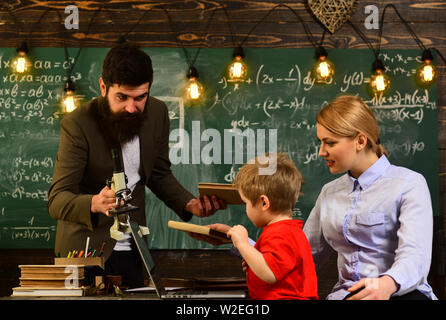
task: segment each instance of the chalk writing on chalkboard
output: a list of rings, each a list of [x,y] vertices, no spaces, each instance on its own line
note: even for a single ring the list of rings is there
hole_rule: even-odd
[[[428,182],[433,202],[434,214],[439,214],[437,102],[437,88],[421,89],[416,86],[413,76],[420,62],[421,53],[415,50],[383,50],[380,55],[393,85],[387,96],[369,97],[365,86],[370,82],[371,64],[374,57],[366,50],[330,50],[330,56],[336,67],[336,73],[330,85],[321,86],[312,79],[310,71],[314,63],[313,49],[250,49],[245,51],[249,70],[247,81],[235,85],[225,79],[225,69],[231,58],[232,49],[202,49],[195,65],[200,73],[200,80],[206,88],[206,99],[199,105],[187,106],[182,98],[187,66],[180,48],[145,48],[154,62],[154,82],[149,93],[166,103],[169,113],[171,134],[169,144],[189,154],[189,162],[185,163],[179,158],[174,159],[172,169],[176,177],[188,190],[197,195],[197,182],[233,182],[242,162],[247,162],[252,154],[245,132],[276,132],[277,149],[288,153],[302,173],[306,182],[301,196],[293,211],[293,218],[306,220],[323,184],[333,179],[318,154],[319,144],[317,140],[315,119],[318,110],[340,94],[360,95],[373,110],[380,125],[380,139],[389,152],[391,163],[408,167],[423,174]],[[59,108],[69,64],[65,59],[63,48],[33,48],[30,53],[33,57],[33,73],[21,76],[10,72],[10,63],[16,53],[14,48],[0,48],[0,178],[0,248],[48,248],[53,247],[57,222],[48,216],[46,204],[58,148],[60,120],[63,116]],[[208,248],[206,244],[166,230],[168,220],[179,218],[147,189],[146,216],[151,232],[149,246],[159,248]],[[107,48],[84,48],[72,74],[78,100],[87,101],[100,94],[98,82]],[[205,219],[192,218],[192,223],[205,224],[217,222],[246,225],[251,237],[256,238],[259,232],[248,219],[242,206],[230,206],[227,210]],[[192,140],[185,141],[187,133],[191,137],[195,127],[199,141],[193,142],[200,155],[193,160]],[[224,146],[224,132],[238,133],[244,138],[237,141],[237,134],[226,141],[231,146],[228,151]],[[219,133],[220,140],[220,158],[209,151]],[[268,142],[262,146],[268,152]],[[255,152],[259,148],[256,139]]]

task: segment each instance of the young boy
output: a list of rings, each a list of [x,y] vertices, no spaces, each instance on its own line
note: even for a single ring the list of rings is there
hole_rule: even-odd
[[[246,204],[246,212],[249,218],[257,228],[263,228],[262,233],[254,247],[249,243],[247,230],[242,225],[236,225],[229,230],[227,234],[244,259],[243,265],[247,272],[247,284],[250,298],[266,300],[289,299],[318,299],[317,292],[317,279],[311,251],[308,241],[302,230],[303,220],[292,220],[292,212],[299,195],[302,179],[300,172],[285,153],[267,155],[270,161],[277,161],[276,171],[270,175],[259,175],[259,168],[266,167],[264,159],[260,161],[257,157],[254,164],[246,164],[239,170],[234,183],[237,188],[242,199]]]

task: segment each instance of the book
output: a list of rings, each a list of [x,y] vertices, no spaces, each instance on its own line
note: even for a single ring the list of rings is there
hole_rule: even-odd
[[[14,287],[13,290],[12,296],[55,296],[53,297],[62,296],[83,296],[84,292],[83,288],[76,288],[72,289],[66,288],[62,288],[40,287]]]
[[[234,204],[238,205],[240,204],[244,204],[237,190],[233,184],[213,183],[199,183],[198,188],[199,192],[201,196],[206,195],[210,197],[214,195],[221,199],[225,200],[227,204]]]
[[[228,240],[228,239],[225,233],[214,230],[206,226],[204,226],[188,223],[169,220],[168,223],[168,227],[174,229],[186,232],[189,232],[196,233],[212,237],[217,239],[224,240]]]
[[[80,265],[19,265],[21,275],[19,279],[21,287],[27,287],[64,288],[66,285],[66,280],[71,285],[75,284],[77,288],[83,285],[84,275],[84,266]]]
[[[84,265],[75,265],[67,264],[65,265],[19,265],[18,267],[20,268],[22,277],[41,278],[47,279],[58,278],[65,278],[70,275],[71,275],[75,267],[78,277],[83,278],[84,274]]]
[[[69,279],[67,283],[65,278],[63,279],[24,279],[21,277],[19,278],[20,282],[20,286],[23,287],[39,287],[60,288],[65,288],[67,285],[79,287],[83,285],[83,279]]]

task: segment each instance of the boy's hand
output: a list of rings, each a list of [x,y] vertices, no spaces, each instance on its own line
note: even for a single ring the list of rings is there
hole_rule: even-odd
[[[234,245],[238,248],[241,244],[245,243],[249,244],[248,237],[248,233],[245,227],[244,227],[240,225],[235,225],[237,226],[233,226],[227,233],[227,236],[231,239]]]
[[[270,284],[276,283],[277,281],[274,274],[264,259],[263,254],[250,244],[248,239],[248,234],[247,229],[240,225],[236,225],[228,231],[227,235],[229,236],[239,251],[245,262],[246,267],[250,269],[254,274],[262,280]],[[245,268],[242,261],[242,267],[244,271]]]
[[[242,271],[246,273],[248,271],[249,267],[248,265],[244,259],[242,259]]]

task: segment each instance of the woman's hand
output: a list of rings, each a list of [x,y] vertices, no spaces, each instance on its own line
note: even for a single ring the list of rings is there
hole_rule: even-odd
[[[362,289],[357,293],[346,300],[388,300],[393,293],[397,291],[397,286],[395,282],[392,277],[385,275],[378,278],[363,278],[348,289],[349,292],[353,292],[357,290]]]

